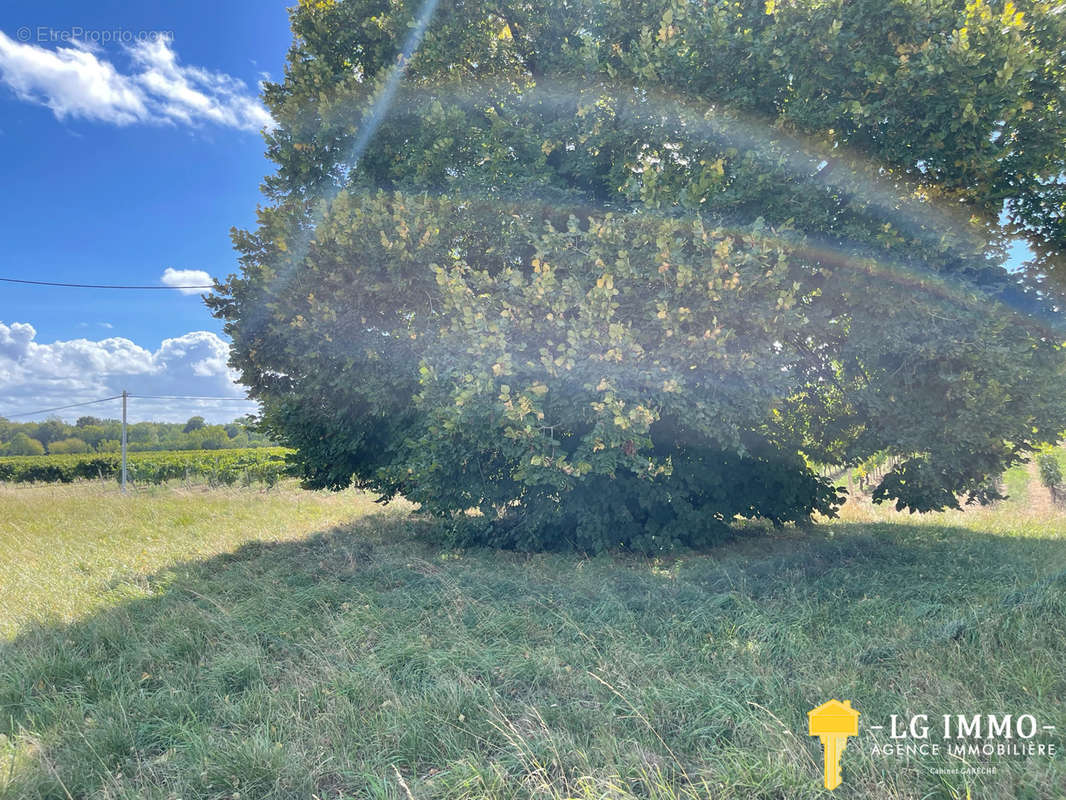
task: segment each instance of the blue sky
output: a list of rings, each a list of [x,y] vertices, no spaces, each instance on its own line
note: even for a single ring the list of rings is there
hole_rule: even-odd
[[[9,2],[0,25],[0,214],[3,236],[0,277],[79,283],[160,284],[168,267],[183,281],[186,269],[221,277],[237,269],[228,228],[252,226],[262,177],[270,172],[260,131],[270,118],[258,99],[258,83],[266,76],[279,79],[290,40],[286,3],[249,0],[162,2]],[[240,394],[227,373],[220,324],[208,314],[198,295],[175,291],[117,292],[0,284],[0,415],[101,397],[126,387],[142,394]],[[248,411],[249,406],[141,401],[135,414],[139,418],[184,418],[194,412],[220,419]],[[68,419],[83,413],[110,415],[113,409],[102,407],[60,413]]]

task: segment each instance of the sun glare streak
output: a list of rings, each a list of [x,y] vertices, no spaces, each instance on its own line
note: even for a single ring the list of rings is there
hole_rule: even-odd
[[[574,84],[538,77],[535,83],[523,88],[512,88],[504,101],[553,113],[573,113],[574,107],[595,106],[599,101],[624,124],[647,127],[656,119],[665,142],[671,133],[684,138],[689,145],[716,144],[737,149],[740,154],[755,156],[772,168],[783,169],[789,176],[853,196],[875,209],[899,227],[907,226],[910,232],[923,229],[950,234],[963,241],[978,242],[968,212],[957,204],[933,199],[916,180],[838,145],[769,126],[766,121],[713,105],[699,106],[690,98],[662,89],[634,91],[632,86],[601,81],[591,84]],[[430,89],[416,88],[401,90],[401,81],[412,55],[401,55],[377,94],[361,128],[346,157],[340,161],[343,171],[334,193],[346,185],[388,112],[420,116],[434,102],[451,103],[475,116],[484,112],[486,99],[499,95],[499,86],[487,83],[437,84]],[[411,35],[420,42],[429,21],[421,16]],[[343,100],[329,103],[339,115],[345,107]],[[405,54],[412,49],[410,39]]]
[[[330,203],[344,187],[350,174],[354,171],[384,119],[409,66],[423,39],[440,0],[425,0],[418,14],[405,44],[372,101],[354,142],[341,162],[344,166],[344,178],[318,198],[309,224],[294,245],[289,268],[278,272],[269,287],[272,294],[287,284],[300,263],[309,251],[315,230],[328,211]],[[249,321],[250,327],[255,328],[267,312],[262,302]]]
[[[373,101],[369,112],[364,119],[357,136],[348,153],[344,178],[339,185],[344,185],[348,176],[357,166],[381,124],[385,118],[411,61],[423,39],[440,0],[426,0],[416,18],[415,23],[402,50]]]

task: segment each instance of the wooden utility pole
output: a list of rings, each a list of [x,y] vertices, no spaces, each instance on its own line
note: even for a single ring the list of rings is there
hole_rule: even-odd
[[[124,389],[122,393],[122,419],[121,442],[121,489],[123,493],[127,493],[127,404],[128,392]]]

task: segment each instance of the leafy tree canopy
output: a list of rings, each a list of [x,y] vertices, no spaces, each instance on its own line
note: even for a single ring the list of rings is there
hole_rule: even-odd
[[[190,433],[204,428],[206,424],[204,417],[200,416],[193,416],[188,420],[183,428],[183,433]]]
[[[233,338],[232,361],[262,406],[265,430],[298,449],[307,484],[340,488],[354,480],[389,497],[400,492],[441,515],[479,507],[486,537],[502,544],[659,547],[705,540],[736,514],[786,521],[834,508],[838,495],[809,469],[810,460],[841,465],[888,452],[896,464],[876,487],[875,498],[921,511],[996,497],[988,478],[1066,429],[1064,364],[1055,286],[1064,250],[1066,20],[1049,4],[895,0],[714,2],[566,0],[557,3],[307,0],[292,10],[293,39],[284,80],[264,90],[278,126],[266,135],[275,164],[257,230],[233,232],[243,268],[207,300]],[[1003,268],[1004,250],[1019,235],[1036,254],[1026,273]]]
[[[90,451],[89,445],[82,439],[75,437],[71,437],[51,442],[48,447],[48,452],[54,454],[75,454],[86,453]]]
[[[40,441],[31,438],[26,434],[22,432],[17,432],[4,448],[3,453],[6,455],[44,455],[45,449]]]

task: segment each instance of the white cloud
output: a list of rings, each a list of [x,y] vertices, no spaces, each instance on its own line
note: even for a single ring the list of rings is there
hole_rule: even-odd
[[[119,74],[109,62],[100,60],[92,53],[82,49],[64,47],[53,51],[38,46],[18,43],[0,32],[0,79],[11,88],[20,99],[48,106],[58,118],[81,117],[123,125],[146,120],[149,114],[144,95],[131,78]]]
[[[60,119],[81,118],[121,125],[142,123],[199,125],[206,122],[244,130],[256,130],[274,125],[270,116],[244,82],[223,73],[180,64],[168,38],[139,42],[125,50],[131,63],[126,74],[104,57],[81,47],[59,47],[53,50],[33,44],[19,43],[0,32],[0,83],[6,84],[20,99],[46,106]]]
[[[164,285],[172,287],[187,287],[210,286],[213,278],[204,270],[179,270],[167,267],[160,279]],[[181,294],[203,294],[206,290],[198,288],[183,288]]]
[[[117,336],[100,340],[76,339],[43,344],[35,341],[37,331],[28,323],[0,324],[0,416],[120,394],[125,388],[133,395],[128,403],[131,420],[183,421],[196,413],[213,422],[228,421],[255,410],[255,405],[244,399],[243,389],[235,383],[235,373],[227,366],[228,346],[216,333],[197,330],[165,341],[154,352]],[[117,401],[56,412],[66,420],[85,414],[114,418],[121,412]],[[224,400],[155,400],[135,395],[195,395],[228,398]]]
[[[25,353],[29,344],[36,334],[35,329],[27,323],[13,323],[10,327],[0,322],[0,359],[17,359]]]
[[[272,124],[270,116],[254,96],[250,95],[244,83],[228,75],[190,66],[180,66],[168,39],[138,42],[130,51],[135,64],[142,70],[136,80],[159,104],[160,110],[171,119],[189,124],[202,119],[229,127],[251,130],[257,130]]]

